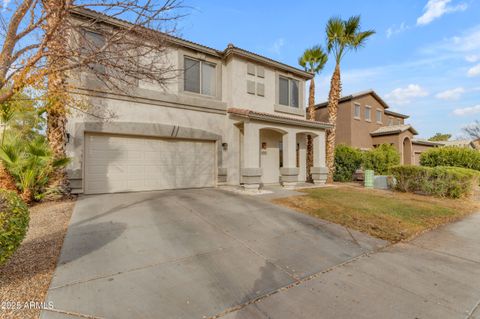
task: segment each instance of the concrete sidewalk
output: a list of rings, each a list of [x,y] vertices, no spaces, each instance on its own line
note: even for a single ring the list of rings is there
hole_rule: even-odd
[[[435,231],[429,232],[410,242],[397,244],[337,266],[325,273],[321,273],[294,286],[282,289],[234,311],[223,313],[220,317],[224,319],[257,319],[272,318],[277,319],[298,318],[453,318],[480,319],[480,214],[474,214],[468,218]]]

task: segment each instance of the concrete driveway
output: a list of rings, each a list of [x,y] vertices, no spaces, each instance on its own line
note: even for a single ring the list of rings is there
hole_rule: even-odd
[[[384,246],[385,242],[272,204],[259,196],[240,195],[216,189],[197,189],[154,192],[84,196],[78,200],[63,247],[61,256],[46,301],[53,301],[54,309],[42,312],[41,318],[203,318],[219,315],[236,315],[234,311],[284,288],[298,285],[304,280],[361,255]]]

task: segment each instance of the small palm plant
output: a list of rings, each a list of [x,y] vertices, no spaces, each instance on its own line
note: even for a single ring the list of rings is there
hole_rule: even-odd
[[[21,197],[25,202],[30,203],[35,199],[39,200],[46,194],[48,182],[55,171],[64,167],[69,163],[69,159],[65,158],[55,159],[44,136],[39,135],[30,141],[22,139],[19,135],[9,134],[6,138],[5,144],[0,147],[0,160],[17,182],[17,186],[21,193]]]
[[[341,96],[341,86],[340,65],[342,60],[346,53],[352,50],[355,51],[364,46],[367,39],[376,32],[372,30],[364,31],[360,31],[360,16],[353,16],[347,20],[343,20],[339,18],[331,18],[327,23],[326,29],[327,41],[327,48],[329,53],[333,54],[336,63],[334,72],[332,76],[328,101],[328,110],[329,120],[334,126],[327,135],[326,159],[329,172],[327,182],[333,182],[333,175],[335,167],[334,159],[337,115],[339,100]]]

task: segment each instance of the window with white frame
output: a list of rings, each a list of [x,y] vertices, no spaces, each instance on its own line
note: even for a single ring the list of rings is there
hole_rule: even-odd
[[[210,96],[216,96],[216,64],[207,62],[186,57],[184,59],[184,91],[192,92]]]
[[[376,122],[378,123],[382,123],[382,111],[377,109],[376,112]]]
[[[356,119],[360,119],[361,108],[360,104],[354,104],[354,116]]]
[[[389,117],[388,125],[390,126],[393,125],[393,118],[391,117]]]
[[[296,108],[300,107],[299,106],[299,81],[293,79],[280,76],[279,79],[279,104]]]
[[[365,120],[367,121],[371,121],[371,108],[370,106],[366,106],[365,109]]]

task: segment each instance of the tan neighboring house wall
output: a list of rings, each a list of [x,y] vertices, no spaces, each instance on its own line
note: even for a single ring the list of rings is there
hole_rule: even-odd
[[[400,154],[402,164],[414,164],[418,163],[419,153],[437,145],[427,145],[417,146],[414,144],[416,132],[412,127],[405,123],[406,115],[390,111],[386,102],[373,91],[371,90],[353,94],[341,98],[338,110],[336,134],[336,143],[349,145],[364,150],[370,149],[382,144],[390,144],[394,146]],[[316,119],[320,121],[328,121],[328,116],[327,103],[321,103],[316,106]],[[377,111],[380,112],[381,119],[377,120]],[[359,107],[359,116],[356,116],[356,107]]]

